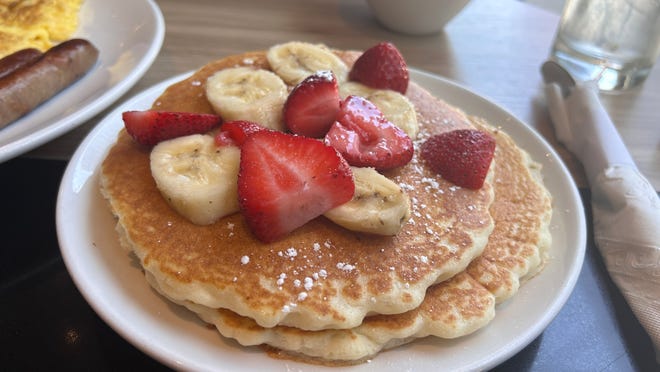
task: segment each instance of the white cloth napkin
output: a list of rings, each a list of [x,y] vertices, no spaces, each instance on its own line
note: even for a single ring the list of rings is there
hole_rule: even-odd
[[[638,319],[650,336],[656,351],[656,359],[660,364],[660,198],[646,178],[640,173],[600,101],[596,87],[591,83],[577,84],[564,96],[558,83],[550,83],[545,86],[546,99],[557,137],[583,164],[592,193],[591,201],[594,224],[595,242],[603,258],[608,271]]]

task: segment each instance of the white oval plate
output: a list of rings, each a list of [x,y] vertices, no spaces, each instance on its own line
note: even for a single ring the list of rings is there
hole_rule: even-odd
[[[114,229],[115,221],[99,191],[99,167],[122,125],[121,115],[123,111],[148,109],[157,96],[169,85],[186,77],[185,73],[160,83],[124,103],[105,118],[88,136],[77,150],[67,168],[59,192],[56,215],[58,236],[65,263],[76,284],[88,302],[104,320],[128,341],[152,357],[173,368],[191,370],[202,370],[337,371],[332,368],[269,358],[259,347],[240,347],[235,341],[225,339],[185,309],[171,304],[156,294],[148,285],[141,270],[120,246]],[[524,285],[516,296],[498,308],[496,317],[487,327],[471,335],[454,340],[422,339],[405,346],[381,353],[370,362],[349,368],[356,371],[436,371],[441,366],[443,370],[484,370],[495,366],[512,356],[539,336],[563,306],[573,289],[582,265],[586,243],[585,217],[579,195],[572,178],[555,152],[539,135],[501,108],[464,88],[436,76],[418,71],[411,71],[411,77],[434,94],[460,107],[470,114],[482,116],[508,133],[542,165],[546,185],[554,197],[551,230],[553,240],[548,264],[542,272]]]
[[[84,0],[79,16],[80,24],[73,38],[86,38],[99,49],[99,59],[94,67],[82,78],[41,105],[31,112],[0,130],[0,162],[8,160],[35,148],[73,129],[111,105],[137,82],[152,64],[159,52],[163,41],[165,28],[162,13],[156,4],[151,0]]]

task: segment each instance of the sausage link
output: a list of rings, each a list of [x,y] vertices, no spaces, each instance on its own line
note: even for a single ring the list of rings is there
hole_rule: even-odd
[[[0,128],[1,128],[28,113],[39,105],[70,85],[86,73],[95,64],[98,57],[98,51],[89,41],[82,39],[71,39],[56,46],[46,51],[42,57],[34,63],[23,67],[0,79]]]
[[[31,64],[36,62],[43,54],[41,51],[35,48],[27,48],[15,52],[0,59],[0,78],[6,76],[23,67]]]

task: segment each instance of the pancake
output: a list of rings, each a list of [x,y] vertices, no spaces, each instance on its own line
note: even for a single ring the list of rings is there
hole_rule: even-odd
[[[467,270],[444,282],[434,285],[428,289],[424,300],[418,308],[402,314],[369,316],[359,326],[349,330],[305,331],[289,327],[262,328],[252,320],[223,309],[213,309],[189,302],[177,302],[197,314],[203,320],[214,325],[223,336],[235,339],[242,345],[267,345],[276,348],[279,356],[332,365],[358,363],[374,357],[378,352],[428,336],[450,339],[467,335],[487,325],[495,317],[496,305],[513,296],[517,290],[520,278],[528,278],[542,268],[550,241],[549,225],[551,213],[551,198],[540,181],[540,168],[507,134],[474,117],[473,122],[479,129],[491,132],[498,142],[493,165],[495,173],[495,200],[490,209],[495,221],[495,226],[483,254],[472,262]],[[150,279],[153,287],[160,292],[159,286]]]
[[[542,270],[551,242],[549,227],[552,214],[551,196],[543,185],[540,164],[533,161],[527,152],[517,147],[512,139],[501,131],[488,125],[483,119],[474,118],[473,122],[477,128],[491,133],[497,140],[495,159],[500,159],[494,163],[496,177],[493,182],[497,199],[490,208],[491,214],[496,222],[493,232],[490,236],[488,244],[482,255],[473,261],[467,269],[468,273],[492,293],[496,298],[498,304],[510,298],[517,292],[521,283],[529,279]]]
[[[252,320],[225,309],[214,309],[186,301],[169,300],[185,307],[195,313],[204,321],[215,326],[222,336],[234,339],[243,346],[264,345],[271,348],[270,354],[279,358],[333,366],[359,364],[372,358],[379,352],[411,342],[419,338],[429,336],[451,339],[469,334],[487,325],[495,316],[495,297],[469,275],[463,272],[442,283],[430,287],[427,291],[425,299],[418,308],[401,314],[367,316],[361,325],[352,329],[331,329],[316,331],[302,330],[294,327],[278,326],[270,328],[261,327]],[[155,290],[168,299],[149,275],[148,280]]]
[[[470,262],[482,253],[494,225],[489,210],[494,196],[489,179],[479,191],[460,188],[434,174],[415,156],[410,164],[385,174],[406,189],[413,202],[413,217],[395,237],[377,236],[349,231],[322,217],[313,220],[277,242],[265,244],[255,239],[248,229],[241,214],[230,215],[209,226],[197,226],[187,221],[170,208],[157,189],[149,169],[149,150],[139,146],[122,130],[103,163],[101,174],[102,190],[118,220],[117,227],[122,245],[133,251],[153,283],[172,300],[191,303],[210,308],[222,308],[253,320],[261,327],[287,326],[304,330],[347,329],[359,326],[366,315],[375,314],[398,314],[417,308],[423,300],[429,286],[448,279],[465,269]],[[213,112],[204,95],[205,79],[219,69],[240,65],[269,68],[263,51],[220,59],[200,69],[192,77],[169,87],[153,105],[153,109],[173,111]],[[416,107],[422,134],[427,135],[459,128],[473,128],[465,114],[434,98],[418,85],[410,84],[407,95]],[[359,53],[337,52],[350,65]]]

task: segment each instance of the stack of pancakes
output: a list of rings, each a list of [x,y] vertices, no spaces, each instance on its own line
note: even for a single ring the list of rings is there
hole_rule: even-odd
[[[498,145],[485,186],[476,191],[458,187],[432,172],[416,154],[410,164],[385,174],[410,194],[413,216],[400,233],[393,237],[377,236],[347,230],[320,216],[277,242],[264,244],[252,236],[240,212],[223,218],[211,226],[194,225],[171,209],[158,190],[149,169],[149,149],[137,145],[123,129],[102,165],[101,188],[118,220],[117,227],[121,244],[137,256],[149,283],[167,299],[190,309],[205,321],[214,325],[223,336],[235,339],[242,345],[267,345],[283,356],[334,365],[360,363],[383,350],[424,337],[455,338],[474,332],[494,318],[496,305],[514,295],[521,282],[541,270],[550,239],[551,198],[542,184],[539,166],[505,134],[481,119],[470,117],[411,82],[406,95],[416,108],[420,126],[419,143],[433,134],[460,128],[476,128],[492,133]],[[152,105],[155,110],[214,113],[204,94],[206,78],[220,69],[242,65],[270,69],[264,52],[254,52],[210,62],[187,79],[169,87]],[[360,53],[336,52],[350,66]]]

